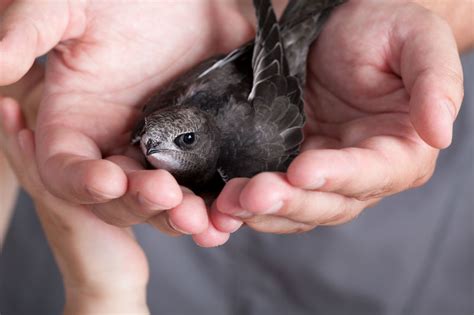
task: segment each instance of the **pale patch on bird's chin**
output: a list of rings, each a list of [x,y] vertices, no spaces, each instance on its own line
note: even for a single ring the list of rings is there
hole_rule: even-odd
[[[147,155],[147,159],[151,165],[158,169],[164,169],[171,172],[171,171],[180,170],[182,165],[181,164],[181,163],[171,156],[167,154],[161,153],[155,153],[148,156]]]

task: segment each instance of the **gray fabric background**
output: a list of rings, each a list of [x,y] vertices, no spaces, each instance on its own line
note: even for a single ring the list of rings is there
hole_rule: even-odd
[[[426,186],[385,199],[376,207],[365,211],[357,220],[343,226],[317,229],[306,234],[282,236],[260,234],[244,229],[235,234],[227,245],[216,249],[200,249],[187,238],[174,239],[161,235],[148,226],[140,226],[135,230],[149,257],[151,269],[151,279],[148,292],[152,314],[201,314],[205,315],[250,314],[270,315],[289,314],[364,314],[470,315],[474,313],[474,256],[473,216],[474,204],[473,190],[474,184],[474,53],[463,57],[466,80],[466,95],[463,108],[456,124],[453,146],[441,153],[436,173]],[[23,193],[19,199],[0,262],[0,310],[2,314],[61,314],[64,297],[59,274],[41,231],[30,200]]]

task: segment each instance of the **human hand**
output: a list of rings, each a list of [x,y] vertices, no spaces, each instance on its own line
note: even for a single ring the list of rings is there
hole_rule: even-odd
[[[310,52],[306,93],[307,124],[302,152],[291,164],[286,174],[262,173],[251,179],[234,179],[228,183],[215,203],[211,216],[216,227],[222,231],[228,231],[237,225],[235,218],[239,218],[256,230],[277,233],[289,233],[309,230],[319,225],[333,225],[347,222],[355,218],[363,209],[372,205],[384,197],[424,183],[432,176],[439,149],[447,147],[451,142],[453,122],[459,110],[463,96],[462,70],[456,45],[449,27],[445,22],[425,9],[408,2],[350,1],[335,10],[318,40]]]
[[[124,229],[109,225],[99,219],[83,206],[70,203],[55,197],[48,192],[40,180],[35,159],[34,136],[30,129],[26,129],[20,109],[16,101],[9,98],[0,98],[0,144],[4,151],[21,184],[30,195],[35,203],[38,215],[62,275],[66,294],[65,314],[79,314],[125,312],[137,314],[147,314],[146,295],[146,285],[149,277],[147,260],[141,248],[136,242],[130,229]]]
[[[216,246],[226,241],[228,234],[217,231],[208,221],[207,211],[203,201],[189,191],[181,188],[170,174],[163,170],[145,171],[139,163],[125,155],[129,144],[130,132],[140,112],[140,106],[149,95],[173,77],[209,56],[234,48],[251,36],[252,27],[229,2],[204,0],[197,2],[118,2],[113,4],[99,1],[58,1],[44,2],[17,0],[6,11],[0,26],[0,85],[7,84],[19,79],[33,63],[34,58],[54,48],[48,56],[44,96],[39,111],[36,136],[37,142],[38,169],[46,188],[58,197],[79,204],[86,204],[104,221],[120,227],[147,221],[170,234],[194,234],[197,242],[204,246]]]

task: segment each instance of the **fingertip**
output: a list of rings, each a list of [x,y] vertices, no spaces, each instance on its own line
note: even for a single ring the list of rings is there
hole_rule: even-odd
[[[24,121],[20,106],[17,101],[11,98],[7,97],[2,97],[0,100],[0,126],[3,130],[9,134],[15,133],[25,127]]]
[[[97,200],[110,200],[118,198],[125,194],[127,190],[127,177],[121,168],[114,163],[106,160],[87,160],[89,161],[80,162],[76,165],[70,165],[70,171],[73,172],[77,171],[82,174],[82,184],[91,197]]]
[[[317,189],[324,185],[324,177],[320,176],[317,176],[319,172],[318,167],[315,167],[318,155],[318,152],[314,150],[309,150],[302,153],[295,158],[292,162],[288,168],[287,173],[287,178],[289,182],[292,185],[299,188],[308,189]]]
[[[240,205],[245,209],[255,214],[268,214],[273,213],[275,209],[279,209],[283,201],[289,198],[292,192],[292,187],[287,181],[285,175],[280,173],[276,173],[264,172],[266,173],[261,173],[252,178],[242,190],[239,199]]]
[[[431,146],[438,149],[448,148],[452,141],[454,115],[456,114],[451,113],[449,102],[431,101],[424,104],[418,104],[411,106],[410,117],[414,127],[421,139]]]
[[[227,233],[233,233],[239,229],[242,226],[243,222],[242,220],[232,216],[223,213],[217,210],[218,209],[214,206],[213,206],[210,211],[210,220],[217,230]]]
[[[215,201],[215,205],[216,209],[222,213],[233,215],[238,215],[246,211],[240,206],[239,197],[242,190],[249,181],[249,178],[234,178],[227,183]]]
[[[169,210],[169,216],[172,226],[176,228],[176,230],[181,232],[184,234],[196,234],[203,233],[208,227],[209,223],[207,211],[206,206],[202,198],[192,194],[187,194],[184,198],[182,203],[173,209]]]
[[[199,234],[193,235],[192,237],[194,241],[198,246],[206,248],[210,248],[220,246],[225,244],[228,240],[231,234],[219,231],[211,224],[209,224],[208,228],[203,232]]]
[[[129,181],[129,191],[140,199],[136,202],[143,203],[146,208],[169,209],[176,207],[182,203],[183,199],[183,194],[179,185],[172,175],[168,172],[163,170],[139,170],[128,173]]]
[[[30,44],[33,39],[29,38],[25,41],[23,34],[15,34],[19,32],[13,28],[7,31],[4,36],[0,39],[0,54],[3,58],[0,58],[0,77],[0,85],[7,85],[12,84],[21,79],[33,65],[35,57],[35,53]]]

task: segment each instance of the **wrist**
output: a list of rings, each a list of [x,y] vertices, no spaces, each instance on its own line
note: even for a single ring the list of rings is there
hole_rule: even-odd
[[[150,314],[146,301],[146,288],[140,289],[122,291],[114,289],[107,292],[100,292],[86,287],[65,288],[66,300],[64,311],[64,315],[111,314]]]

